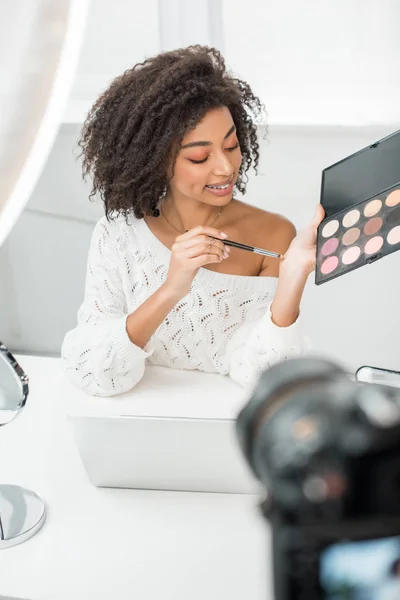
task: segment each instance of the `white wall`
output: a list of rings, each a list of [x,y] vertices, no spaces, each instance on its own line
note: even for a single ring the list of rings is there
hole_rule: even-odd
[[[254,86],[265,102],[272,118],[268,142],[263,145],[260,176],[251,178],[246,201],[286,215],[300,228],[305,225],[319,199],[321,170],[400,126],[399,106],[391,94],[398,84],[387,72],[400,72],[399,52],[400,44],[391,32],[389,8],[394,21],[399,4],[381,1],[382,13],[377,14],[378,2],[357,3],[358,12],[353,11],[355,3],[336,2],[334,12],[330,2],[309,2],[309,21],[297,9],[297,1],[283,3],[248,0],[245,11],[240,0],[199,3],[170,0],[171,11],[166,10],[166,1],[140,3],[140,17],[135,18],[138,3],[118,0],[111,11],[107,0],[92,2],[91,18],[79,69],[65,120],[72,123],[63,125],[44,171],[27,208],[6,244],[0,250],[0,302],[0,335],[14,350],[57,355],[65,331],[74,325],[78,306],[82,298],[88,246],[93,225],[103,210],[87,201],[89,187],[81,181],[76,145],[83,114],[110,79],[128,66],[161,49],[196,42],[211,43],[214,39],[225,52],[228,63]],[[398,315],[400,253],[396,253],[317,288],[310,277],[304,299],[302,315],[317,350],[342,362],[350,368],[369,363],[400,369],[397,341],[400,337],[400,319]],[[379,93],[371,86],[372,93],[366,98],[368,65],[375,78],[380,77]],[[330,77],[322,74],[330,55]],[[373,39],[371,14],[378,25]],[[340,41],[339,50],[332,52],[334,40]],[[367,38],[375,40],[368,55]],[[382,22],[389,40],[382,37]],[[290,20],[299,26],[287,27]]]
[[[75,148],[79,132],[79,125],[63,125],[58,136],[45,168],[27,207],[6,242],[0,249],[0,338],[10,347],[19,351],[52,355],[59,354],[61,341],[67,329],[73,326],[76,316],[76,310],[82,299],[86,260],[93,223],[102,215],[101,207],[88,201],[90,186],[82,181]]]
[[[293,0],[223,0],[224,52],[233,70],[245,76],[254,86],[266,104],[271,122],[288,124],[321,125],[329,124],[343,126],[394,124],[400,122],[400,47],[398,31],[400,20],[400,2],[396,0],[309,0],[300,2]]]
[[[159,16],[158,0],[148,0],[141,2],[126,0],[91,0],[86,30],[79,63],[65,118],[67,122],[82,121],[99,94],[104,90],[113,79],[137,62],[160,51]]]
[[[107,86],[111,80],[135,64],[159,52],[196,43],[223,47],[222,0],[142,0],[91,0],[88,22],[79,65],[64,120],[66,122],[81,122],[97,97]]]

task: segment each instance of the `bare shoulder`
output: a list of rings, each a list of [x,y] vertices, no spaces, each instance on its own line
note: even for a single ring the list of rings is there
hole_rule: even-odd
[[[232,207],[232,217],[240,226],[240,236],[243,242],[252,245],[265,248],[282,254],[286,252],[291,242],[296,235],[296,229],[292,222],[284,216],[255,207],[238,200],[234,200]]]

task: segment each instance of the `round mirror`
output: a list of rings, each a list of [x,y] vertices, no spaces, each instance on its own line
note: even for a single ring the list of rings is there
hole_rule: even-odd
[[[17,362],[4,345],[0,341],[0,426],[7,424],[17,416],[20,410],[24,407],[28,393],[28,379]]]
[[[0,182],[0,248],[27,203],[40,175],[57,133],[64,112],[80,51],[88,5],[88,0],[37,0],[30,2],[23,0],[1,0],[0,5]],[[35,492],[15,485],[0,484],[0,549],[16,545],[30,538],[43,526],[46,516],[45,503]],[[0,343],[0,426],[7,424],[14,419],[25,405],[28,393],[28,380],[21,368],[6,347]]]
[[[26,205],[40,175],[55,138],[65,110],[80,51],[88,5],[87,0],[37,0],[30,2],[23,0],[1,0],[0,5],[0,165],[0,247]]]

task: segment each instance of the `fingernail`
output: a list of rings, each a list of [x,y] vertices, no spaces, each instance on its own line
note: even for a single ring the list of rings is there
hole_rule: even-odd
[[[223,256],[225,257],[223,258],[228,258],[229,256],[230,255],[226,252],[224,252]]]
[[[227,238],[228,236],[226,233],[222,232],[220,232],[221,237],[223,238]]]
[[[231,249],[230,248],[229,246],[224,246],[225,253],[226,252],[228,252],[229,253]]]

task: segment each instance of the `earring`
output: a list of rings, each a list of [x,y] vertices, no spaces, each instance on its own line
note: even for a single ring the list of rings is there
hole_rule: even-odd
[[[160,195],[158,200],[154,207],[155,208],[152,208],[154,218],[155,217],[159,217],[161,213],[160,214],[160,210],[157,207],[163,200],[167,192],[167,184],[165,184]]]

